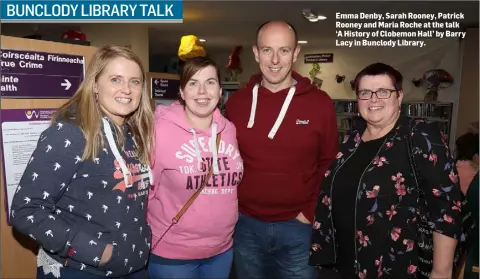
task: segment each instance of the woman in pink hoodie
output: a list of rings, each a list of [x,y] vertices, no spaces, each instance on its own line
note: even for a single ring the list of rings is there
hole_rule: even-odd
[[[218,68],[213,60],[203,57],[198,57],[187,60],[181,72],[180,85],[181,100],[169,106],[158,106],[156,110],[155,137],[155,154],[152,168],[155,184],[150,191],[147,217],[153,233],[152,246],[148,269],[151,279],[192,278],[213,278],[217,279],[228,278],[232,262],[232,237],[238,217],[237,188],[243,176],[243,162],[239,153],[235,126],[222,116],[217,106],[222,93]],[[172,225],[172,220],[182,209],[187,202],[201,187],[211,167],[212,173],[203,189],[176,224]],[[218,151],[216,139],[220,135]]]

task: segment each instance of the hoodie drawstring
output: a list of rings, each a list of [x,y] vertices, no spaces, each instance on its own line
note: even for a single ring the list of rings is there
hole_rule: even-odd
[[[254,122],[256,110],[258,96],[258,92],[259,84],[256,84],[253,89],[252,92],[252,99],[251,110],[249,119],[248,123],[247,128],[252,128],[254,124]]]
[[[110,124],[108,122],[105,118],[102,118],[103,123],[103,127],[106,137],[107,141],[114,156],[116,160],[120,166],[121,167],[125,183],[126,188],[129,188],[133,186],[133,182],[131,178],[131,174],[126,165],[125,162],[120,154],[112,133]]]
[[[190,130],[192,133],[194,138],[193,141],[194,141],[195,155],[197,159],[197,170],[200,171],[202,170],[202,158],[200,154],[199,145],[197,139],[197,137],[195,129],[191,128]]]
[[[213,174],[219,174],[218,157],[216,146],[217,127],[217,123],[213,121],[211,129],[211,135],[212,135],[209,142],[209,146],[212,153],[212,162]],[[195,129],[191,128],[190,131],[193,134],[193,138],[195,150],[195,155],[197,159],[197,169],[202,172],[202,159],[196,132]]]
[[[273,126],[268,135],[268,138],[273,139],[282,123],[287,111],[296,90],[296,86],[291,86],[289,90],[280,112]],[[258,95],[259,84],[256,84],[253,89],[252,94],[252,104],[249,121],[248,122],[247,128],[252,128],[254,124]]]
[[[217,174],[219,173],[218,158],[216,143],[217,133],[217,123],[215,122],[213,123],[212,124],[212,128],[210,142],[210,149],[212,152],[212,160],[213,160],[212,164],[213,170],[213,174]]]
[[[150,165],[148,163],[147,165],[147,169],[149,177],[150,183],[150,185],[153,185],[154,184],[154,180]],[[135,145],[138,146],[137,142],[136,141],[134,136],[132,136],[132,140],[133,140]]]

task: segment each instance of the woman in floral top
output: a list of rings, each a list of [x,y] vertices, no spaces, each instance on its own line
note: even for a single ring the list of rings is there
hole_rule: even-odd
[[[401,116],[400,107],[403,96],[402,85],[402,75],[390,66],[377,62],[367,67],[357,75],[355,82],[360,118],[358,127],[350,131],[344,138],[336,159],[326,173],[317,205],[312,238],[311,265],[322,266],[334,266],[343,278],[416,278],[418,261],[416,241],[416,221],[417,197],[416,184],[412,174],[405,137],[410,133],[413,147],[412,153],[425,191],[430,216],[434,222],[434,257],[431,278],[452,278],[453,259],[457,240],[461,232],[461,223],[460,204],[462,197],[454,164],[444,138],[434,125],[422,120],[411,121],[408,117]]]

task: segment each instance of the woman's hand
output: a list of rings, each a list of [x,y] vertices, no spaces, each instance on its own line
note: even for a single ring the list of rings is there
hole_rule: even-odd
[[[452,279],[452,274],[451,272],[447,272],[441,271],[432,270],[431,275],[430,273],[429,279]]]
[[[109,261],[112,256],[113,249],[113,245],[111,244],[107,244],[101,258],[99,265],[103,265]]]

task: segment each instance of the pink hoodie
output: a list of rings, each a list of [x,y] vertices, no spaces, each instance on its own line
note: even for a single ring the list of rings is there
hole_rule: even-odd
[[[155,128],[156,132],[154,161],[152,170],[155,182],[149,194],[147,218],[153,232],[152,249],[159,238],[170,225],[172,220],[198,188],[208,172],[203,163],[209,167],[212,160],[214,172],[203,191],[192,204],[177,224],[170,229],[151,253],[168,259],[202,259],[217,255],[231,248],[234,229],[238,216],[237,188],[243,176],[243,162],[238,150],[235,126],[220,114],[217,108],[214,113],[211,129],[204,131],[193,129],[186,120],[183,105],[176,102],[169,106],[158,106],[155,113],[156,118]],[[219,146],[218,154],[209,147],[209,142],[216,145],[216,133],[221,133],[221,142]]]

